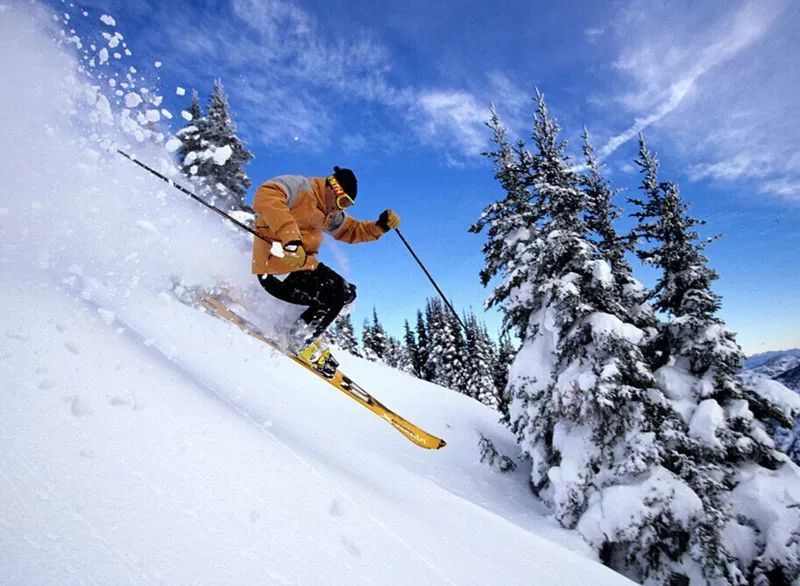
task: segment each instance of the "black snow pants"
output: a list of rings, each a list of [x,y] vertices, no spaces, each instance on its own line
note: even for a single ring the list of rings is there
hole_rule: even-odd
[[[288,274],[283,280],[273,275],[262,274],[258,276],[260,284],[270,294],[279,300],[298,305],[306,305],[309,307],[300,315],[300,321],[307,325],[311,335],[315,338],[320,336],[336,318],[345,306],[353,302],[356,297],[356,287],[323,263],[319,263],[316,269],[296,271]]]

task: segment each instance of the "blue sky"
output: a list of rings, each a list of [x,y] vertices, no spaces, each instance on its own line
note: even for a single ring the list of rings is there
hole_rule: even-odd
[[[514,134],[530,136],[533,87],[540,88],[576,154],[583,125],[587,125],[615,186],[634,194],[640,178],[633,167],[637,133],[642,130],[662,162],[662,178],[678,182],[693,214],[709,221],[703,234],[726,234],[706,251],[721,276],[714,289],[724,297],[722,315],[748,353],[800,345],[800,305],[797,252],[800,248],[800,131],[795,106],[800,90],[800,69],[795,61],[800,49],[800,7],[794,2],[668,2],[638,1],[541,3],[525,1],[488,2],[235,0],[230,2],[155,2],[146,0],[75,3],[95,17],[110,13],[134,54],[131,61],[157,84],[173,112],[186,106],[188,96],[176,96],[175,87],[196,88],[205,102],[215,77],[222,80],[241,134],[257,157],[247,170],[255,186],[278,174],[325,175],[334,164],[354,168],[359,178],[359,199],[351,214],[371,220],[388,206],[400,213],[403,232],[458,308],[479,310],[488,292],[478,283],[484,237],[466,232],[483,207],[501,196],[488,161],[480,155],[490,138],[484,124],[492,102]],[[398,239],[391,234],[378,243],[352,246],[336,243],[327,244],[322,258],[358,285],[359,299],[353,321],[358,327],[374,306],[392,334],[401,335],[402,323],[435,294]],[[487,313],[490,328],[500,324],[495,313]],[[641,270],[638,277],[649,283],[653,275]]]

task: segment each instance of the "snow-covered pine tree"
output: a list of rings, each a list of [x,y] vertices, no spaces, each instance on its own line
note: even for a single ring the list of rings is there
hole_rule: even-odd
[[[423,379],[424,375],[425,363],[415,336],[409,324],[408,320],[404,321],[404,340],[407,358],[409,362],[403,369],[418,378]],[[418,317],[422,315],[418,311]]]
[[[500,336],[499,343],[495,355],[495,361],[493,367],[493,378],[495,386],[498,392],[498,409],[503,416],[502,421],[509,423],[509,407],[511,399],[508,389],[508,377],[509,369],[512,364],[517,351],[511,343],[508,332],[502,332]]]
[[[176,155],[179,167],[184,175],[195,180],[199,168],[196,163],[198,156],[204,150],[201,144],[201,130],[205,123],[202,113],[199,98],[197,91],[193,89],[191,95],[191,101],[189,106],[185,111],[190,118],[181,130],[176,133],[176,137],[180,140],[181,144],[176,151]]]
[[[378,358],[371,348],[372,344],[372,327],[368,319],[365,318],[362,325],[361,343],[363,348],[363,357],[374,362],[378,361]]]
[[[420,378],[427,381],[432,381],[434,365],[430,358],[430,338],[428,334],[427,326],[422,311],[417,311],[416,331],[418,354],[418,360],[416,368],[420,371]]]
[[[225,211],[245,208],[244,199],[250,185],[250,181],[243,167],[254,157],[237,135],[237,129],[232,120],[229,110],[229,105],[220,81],[216,79],[205,117],[199,115],[199,105],[195,91],[189,111],[193,118],[186,127],[176,135],[183,143],[178,152],[184,172],[188,169],[188,174],[201,182],[203,188]]]
[[[800,474],[765,431],[769,419],[790,428],[800,403],[797,396],[772,384],[764,393],[739,377],[744,357],[734,337],[717,315],[722,299],[712,291],[711,284],[717,277],[702,252],[707,242],[700,242],[695,227],[704,223],[689,216],[676,184],[658,181],[658,159],[640,135],[638,164],[644,177],[641,187],[646,198],[635,200],[638,235],[653,245],[637,251],[642,260],[662,272],[652,295],[655,307],[668,317],[660,329],[654,368],[657,381],[673,410],[681,416],[694,445],[684,444],[680,461],[673,462],[675,471],[691,485],[702,502],[704,515],[693,537],[698,547],[695,553],[706,580],[724,580],[738,584],[789,584],[800,577],[800,549],[793,534],[800,534],[800,511],[793,506],[800,501]]]
[[[432,371],[432,382],[451,389],[463,392],[466,380],[464,369],[466,365],[465,341],[458,322],[449,310],[445,310],[443,303],[437,299],[429,300],[426,305],[426,329],[430,337],[429,342],[430,351],[428,360]]]
[[[465,368],[464,387],[463,392],[469,396],[492,408],[498,409],[499,394],[494,382],[494,374],[493,367],[495,363],[494,348],[484,325],[480,324],[475,314],[471,312],[464,319],[466,327],[466,341],[467,363]]]
[[[410,356],[405,346],[396,338],[390,336],[387,338],[386,351],[384,361],[387,365],[407,373],[412,374],[413,366]]]
[[[602,258],[583,219],[586,200],[556,123],[549,115],[543,96],[537,91],[533,137],[536,151],[526,156],[522,146],[512,158],[498,122],[494,122],[495,143],[501,147],[489,155],[494,159],[496,175],[506,191],[505,200],[489,206],[475,228],[488,228],[491,245],[484,248],[488,260],[483,277],[503,276],[488,301],[502,305],[508,326],[513,326],[523,342],[509,374],[510,421],[524,456],[532,461],[531,487],[554,511],[563,526],[577,528],[607,563],[642,580],[665,583],[694,563],[698,511],[702,505],[690,487],[666,466],[665,439],[680,435],[681,421],[667,406],[639,346],[647,334],[632,322],[609,262]],[[520,179],[508,178],[513,171]]]
[[[203,139],[207,140],[206,151],[210,156],[200,161],[199,175],[205,179],[210,189],[214,190],[222,202],[230,209],[241,209],[244,205],[244,200],[251,183],[243,167],[255,156],[245,146],[243,142],[237,135],[237,129],[229,112],[229,105],[220,80],[216,80],[207,111],[205,131]]]
[[[364,321],[362,337],[362,343],[364,351],[364,357],[374,362],[384,362],[387,354],[387,336],[384,327],[380,322],[375,308],[373,308],[373,316],[371,325],[368,320]]]
[[[632,270],[625,257],[626,253],[633,251],[632,237],[621,238],[614,227],[614,223],[622,214],[621,209],[612,202],[618,192],[612,189],[608,181],[603,175],[592,145],[588,129],[584,127],[583,136],[583,152],[585,159],[586,171],[579,177],[585,198],[585,213],[584,218],[589,234],[595,245],[599,254],[607,260],[615,274],[622,272],[626,275],[630,275]]]
[[[351,318],[349,313],[345,313],[337,317],[334,323],[333,334],[333,340],[338,347],[347,352],[355,356],[362,357],[362,353],[355,336]]]
[[[451,364],[451,388],[460,392],[465,393],[467,387],[469,374],[467,368],[469,360],[465,331],[459,320],[458,316],[449,308],[445,308],[444,311],[446,325],[454,344],[453,360]]]
[[[388,366],[393,368],[397,368],[401,358],[399,344],[397,340],[391,336],[387,336],[386,341],[386,346],[383,358],[383,362]]]
[[[429,333],[428,348],[428,365],[431,377],[429,381],[440,384],[446,379],[441,362],[442,355],[444,354],[443,349],[439,345],[439,340],[444,327],[444,319],[441,301],[437,299],[427,299],[425,310],[425,330]]]
[[[531,266],[529,262],[520,262],[523,257],[519,254],[537,242],[538,227],[536,221],[546,213],[540,195],[532,189],[531,158],[522,139],[513,148],[508,141],[507,133],[493,105],[488,126],[492,132],[492,139],[496,149],[485,154],[495,161],[495,177],[505,192],[503,199],[488,206],[477,222],[470,227],[471,232],[478,233],[486,229],[487,241],[482,248],[485,258],[485,266],[480,273],[481,282],[485,287],[493,277],[502,272],[505,277],[493,290],[486,302],[486,308],[501,304],[508,298],[510,291],[530,282]],[[530,314],[529,308],[519,304],[505,304],[503,308],[504,328],[525,332]]]

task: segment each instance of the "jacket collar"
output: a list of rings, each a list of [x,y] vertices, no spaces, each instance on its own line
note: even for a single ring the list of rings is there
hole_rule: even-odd
[[[311,178],[312,189],[316,200],[316,204],[319,210],[326,214],[326,178],[320,177]]]

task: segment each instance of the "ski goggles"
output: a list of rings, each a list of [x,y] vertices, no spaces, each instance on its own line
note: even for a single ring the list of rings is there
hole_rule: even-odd
[[[345,191],[332,174],[327,179],[328,184],[330,185],[336,195],[336,199],[335,202],[338,209],[343,210],[351,206],[355,203],[352,197],[348,194]]]

